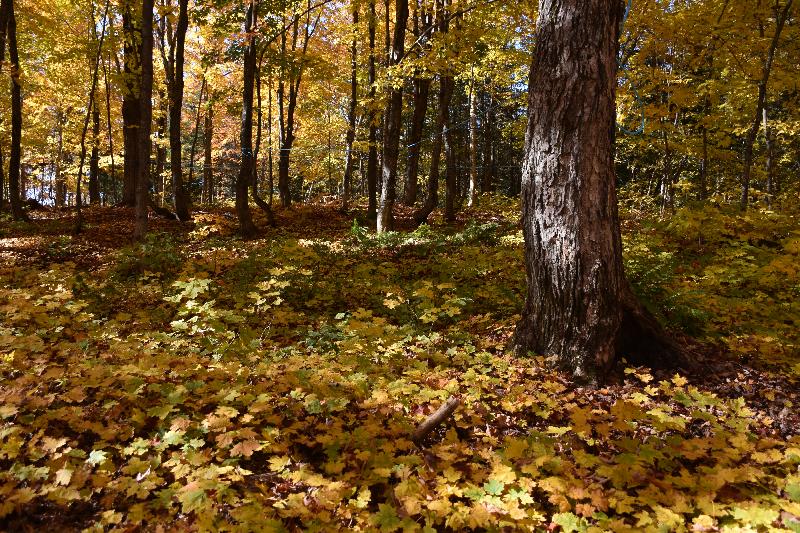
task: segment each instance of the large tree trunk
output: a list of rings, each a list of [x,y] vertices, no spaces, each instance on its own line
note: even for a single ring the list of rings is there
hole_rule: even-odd
[[[615,184],[614,153],[616,62],[618,29],[624,5],[618,0],[543,0],[539,6],[535,53],[529,83],[529,106],[522,188],[522,210],[528,292],[523,314],[514,339],[519,350],[555,356],[560,366],[589,381],[599,380],[623,354],[631,360],[667,365],[680,349],[662,333],[656,321],[636,301],[624,276]]]
[[[357,91],[357,35],[356,30],[358,26],[359,13],[357,4],[353,4],[353,8],[352,17],[354,29],[354,36],[351,45],[351,91],[349,108],[348,113],[348,128],[346,136],[346,159],[345,170],[343,179],[342,210],[347,212],[351,195],[353,170],[354,166],[353,145],[355,139],[356,127]]]
[[[148,204],[150,203],[149,188],[150,159],[152,147],[151,139],[152,115],[153,65],[153,0],[142,0],[141,41],[141,71],[139,100],[140,98],[140,119],[138,135],[138,160],[136,182],[136,216],[134,232],[134,239],[139,240],[144,238],[147,232],[148,224]]]
[[[396,190],[396,182],[402,114],[402,82],[398,83],[397,80],[392,80],[392,86],[386,108],[385,131],[382,161],[382,185],[381,198],[377,220],[377,233],[392,230],[394,225],[393,212]],[[406,26],[409,13],[408,0],[395,0],[396,18],[391,53],[391,66],[398,65],[404,54],[404,45]]]
[[[239,232],[245,237],[252,237],[256,232],[248,202],[248,194],[253,166],[252,122],[253,118],[253,94],[257,55],[255,35],[252,34],[257,16],[257,0],[252,0],[247,11],[244,30],[248,40],[244,56],[243,75],[244,79],[243,88],[243,105],[241,125],[241,160],[239,172],[235,186],[235,203],[239,224]]]
[[[782,31],[789,14],[793,0],[787,0],[782,11],[778,11],[776,2],[775,23],[775,31],[763,65],[761,78],[758,85],[758,93],[755,112],[745,140],[743,169],[741,180],[741,191],[740,206],[743,211],[747,210],[749,202],[749,193],[751,172],[753,160],[753,147],[762,119],[762,111],[764,107],[772,65]]]
[[[450,127],[450,120],[449,99],[447,105],[444,109],[444,126],[443,137],[446,167],[445,172],[445,183],[446,187],[444,221],[451,222],[455,220],[455,203],[458,192],[456,161],[455,149],[452,131]],[[451,88],[450,90],[451,96],[454,83],[453,77],[447,77],[446,82]]]
[[[137,45],[138,41],[137,17],[133,11],[134,7],[132,1],[125,1],[122,14],[124,40],[123,51],[123,67],[124,71],[123,82],[123,100],[122,107],[124,160],[122,205],[133,208],[136,204],[137,178],[139,174],[139,137],[138,132],[141,121],[140,89],[137,74],[139,69],[140,49]]]
[[[195,117],[195,121],[192,142],[190,147],[189,168],[189,173],[188,182],[190,186],[193,182],[194,176],[195,158],[198,140],[201,114],[202,107],[206,84],[206,78],[203,76]]]
[[[376,59],[375,55],[376,23],[375,0],[369,0],[369,23],[368,27],[369,53],[368,83],[370,87],[369,98],[370,106],[368,112],[369,131],[368,138],[367,186],[368,196],[367,218],[374,221],[377,217],[377,148],[378,118],[374,106],[376,91],[375,85],[376,79]]]
[[[495,101],[491,94],[487,92],[487,106],[485,120],[485,124],[483,127],[483,164],[481,182],[481,192],[485,193],[494,191],[495,152],[494,139],[495,109],[494,111]]]
[[[22,197],[25,193],[25,188],[20,186],[21,182],[21,146],[22,124],[22,99],[20,81],[20,70],[16,30],[16,21],[13,0],[8,0],[7,27],[10,59],[11,63],[11,103],[12,109],[11,146],[9,162],[9,197],[12,215],[15,220],[25,220],[29,219],[22,209]]]

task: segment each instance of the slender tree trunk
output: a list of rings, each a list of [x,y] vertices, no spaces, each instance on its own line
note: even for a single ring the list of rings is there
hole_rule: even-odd
[[[439,79],[439,107],[431,153],[431,165],[427,187],[427,193],[426,200],[421,209],[416,212],[414,216],[416,223],[420,225],[427,222],[430,215],[436,208],[438,204],[438,185],[440,173],[440,164],[444,133],[448,119],[450,103],[453,90],[452,78],[444,76]]]
[[[403,203],[408,206],[413,206],[417,201],[419,187],[418,183],[419,165],[425,121],[428,106],[431,78],[414,78],[413,113],[409,141],[405,191]]]
[[[200,93],[198,99],[192,143],[190,148],[188,184],[191,186],[194,179],[195,158],[198,140],[202,105],[206,84],[206,79],[204,75],[201,84]]]
[[[80,143],[81,149],[79,167],[76,182],[76,198],[77,218],[74,233],[81,233],[83,224],[82,204],[83,200],[81,187],[82,183],[83,171],[86,155],[86,139],[88,132],[90,117],[95,114],[97,127],[99,131],[99,112],[96,107],[96,92],[98,83],[100,63],[102,55],[102,50],[107,26],[110,4],[110,0],[106,0],[106,4],[102,18],[102,29],[99,37],[97,51],[92,73],[92,80],[87,107],[82,130]],[[93,30],[96,24],[93,15],[89,22]]]
[[[402,113],[402,83],[392,79],[392,86],[386,110],[386,123],[382,162],[382,183],[381,200],[377,220],[377,233],[392,230],[394,225],[393,212],[396,190],[396,181]],[[396,17],[391,54],[391,66],[398,65],[404,55],[406,26],[409,13],[408,6],[408,0],[396,0],[395,8],[396,12]]]
[[[469,161],[470,165],[468,198],[467,205],[471,208],[476,202],[479,189],[477,166],[477,93],[475,86],[475,80],[473,75],[470,88],[469,101]]]
[[[773,200],[774,156],[774,144],[771,130],[770,129],[768,121],[768,112],[766,106],[765,106],[762,111],[766,145],[766,173],[767,177],[766,186],[766,200],[768,209],[772,209]]]
[[[623,271],[622,252],[615,185],[614,158],[615,105],[617,41],[624,3],[614,0],[546,0],[540,3],[536,35],[537,48],[529,80],[529,105],[522,187],[522,215],[528,288],[526,304],[514,339],[519,350],[555,356],[560,366],[589,381],[601,381],[610,367],[624,355],[633,361],[668,364],[680,348],[665,336],[657,323],[634,298]]]
[[[743,171],[742,170],[740,208],[744,211],[748,209],[750,181],[753,158],[753,147],[762,118],[762,111],[764,107],[772,65],[782,31],[789,14],[793,0],[787,0],[782,11],[778,12],[776,2],[776,12],[775,31],[763,65],[762,74],[758,87],[758,94],[755,113],[745,141]]]
[[[106,115],[108,142],[111,168],[110,173],[111,183],[116,183],[116,170],[114,148],[112,123],[111,114],[111,88],[108,73],[108,64],[106,60],[103,60],[106,107]],[[104,185],[103,204],[107,205],[109,200],[107,191]],[[117,191],[116,186],[114,186],[114,191]]]
[[[708,195],[708,147],[707,130],[705,126],[701,126],[702,134],[702,156],[700,170],[700,200],[705,201]]]
[[[99,205],[101,200],[100,195],[99,170],[99,153],[100,131],[100,111],[95,98],[93,113],[93,127],[92,150],[90,158],[89,191],[89,201],[91,205]]]
[[[342,211],[348,211],[351,194],[353,169],[354,165],[353,146],[356,130],[357,88],[357,31],[359,16],[358,5],[354,3],[353,7],[352,18],[354,29],[354,36],[351,45],[351,88],[350,103],[348,113],[348,128],[346,136],[346,160],[343,184]]]
[[[487,95],[488,102],[483,130],[484,135],[483,142],[483,164],[481,184],[481,192],[486,193],[494,191],[495,150],[494,143],[494,135],[495,113],[494,107],[495,103],[491,93]]]
[[[267,128],[268,132],[268,158],[267,162],[268,170],[269,196],[268,202],[271,208],[273,203],[274,191],[273,152],[273,114],[272,109],[273,105],[272,92],[272,73],[270,72],[268,83],[269,83],[268,94],[268,124]]]
[[[141,241],[147,233],[148,224],[149,184],[150,160],[152,145],[150,136],[152,124],[153,57],[153,0],[142,0],[141,41],[141,51],[140,104],[138,140],[138,160],[136,182],[136,218],[134,232],[134,238]]]
[[[214,201],[213,166],[212,152],[213,130],[213,117],[214,113],[213,100],[209,99],[204,120],[204,154],[203,177],[203,189],[204,191],[203,200],[207,205],[212,205]]]
[[[168,113],[169,115],[168,105],[165,105],[166,101],[162,90],[160,101],[162,105],[161,113],[157,120],[157,136],[158,142],[155,149],[156,153],[156,160],[153,183],[153,186],[155,198],[154,203],[158,206],[163,206],[166,200],[165,190],[164,169],[167,157],[167,148],[163,145],[163,140],[168,134]]]
[[[268,224],[275,227],[275,219],[270,204],[263,200],[259,192],[259,179],[257,169],[257,165],[262,136],[262,122],[263,116],[261,92],[261,70],[259,66],[256,70],[255,82],[257,107],[257,133],[254,151],[253,152],[251,176],[251,186],[253,198],[256,204],[266,215]]]
[[[369,146],[367,168],[367,192],[368,198],[367,219],[376,221],[377,215],[377,138],[379,118],[375,109],[376,87],[376,49],[375,45],[376,35],[376,19],[375,0],[369,0],[369,24],[368,28],[369,50],[369,59],[368,82],[370,87],[369,96],[370,106],[368,110],[368,119],[369,125],[368,142]]]
[[[64,152],[63,145],[63,131],[65,118],[63,111],[59,109],[57,113],[57,149],[55,165],[55,205],[59,210],[65,206],[66,196],[66,182],[63,175]]]
[[[11,127],[11,146],[9,162],[9,199],[11,207],[12,217],[16,220],[29,220],[23,209],[22,201],[25,189],[20,187],[21,181],[21,145],[22,123],[22,99],[20,81],[20,69],[17,45],[16,22],[13,0],[8,0],[8,8],[7,31],[9,46],[9,54],[10,58],[12,122]]]
[[[244,80],[242,101],[243,105],[241,125],[241,162],[235,189],[236,196],[235,200],[236,210],[239,221],[239,232],[245,237],[253,237],[257,230],[253,222],[248,200],[248,194],[253,166],[252,122],[253,118],[253,94],[257,56],[256,39],[253,33],[256,24],[258,0],[251,0],[247,12],[244,30],[247,36],[247,46],[245,50],[243,72]]]
[[[445,175],[446,190],[444,220],[450,222],[455,221],[455,203],[458,192],[456,161],[452,131],[450,127],[450,121],[449,98],[448,101],[448,107],[444,111],[444,119],[445,117],[443,136],[446,168]],[[446,82],[450,87],[450,96],[452,96],[454,82],[452,77],[446,77]]]

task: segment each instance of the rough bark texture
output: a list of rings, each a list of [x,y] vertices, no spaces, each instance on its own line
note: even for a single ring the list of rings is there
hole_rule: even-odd
[[[235,203],[239,224],[239,232],[246,237],[252,237],[256,232],[248,202],[248,194],[253,164],[252,124],[253,116],[253,94],[257,55],[255,36],[252,33],[255,26],[257,2],[253,0],[248,7],[244,30],[249,37],[244,57],[243,74],[244,78],[243,89],[243,105],[241,125],[241,159],[239,173],[235,185]]]
[[[2,0],[0,3],[0,72],[2,72],[2,66],[5,61],[6,41],[6,37],[8,26],[9,9],[11,0]],[[0,149],[0,210],[5,209],[5,200],[4,196],[5,190],[5,176],[3,162],[3,155],[1,147]],[[59,139],[61,139],[61,134],[63,127],[62,122],[59,120]],[[0,117],[0,125],[2,122],[2,117]],[[59,152],[62,150],[59,147]],[[58,161],[57,166],[58,169]]]
[[[470,109],[469,128],[469,157],[470,161],[469,186],[467,204],[471,207],[476,203],[479,187],[477,169],[477,93],[475,89],[475,80],[473,79],[470,89],[469,100]]]
[[[124,38],[123,55],[123,100],[122,107],[124,156],[122,205],[132,207],[136,205],[137,178],[139,174],[139,161],[138,154],[139,148],[138,131],[141,120],[140,115],[141,111],[139,79],[137,75],[139,69],[140,53],[139,45],[140,37],[137,27],[134,11],[133,0],[128,0],[123,3],[123,10],[122,14]]]
[[[402,96],[403,92],[401,83],[395,83],[391,90],[386,109],[386,124],[384,140],[382,163],[382,185],[381,198],[377,220],[377,232],[380,233],[394,229],[393,210],[396,192],[396,181],[402,113]],[[396,18],[391,53],[391,66],[398,65],[404,54],[405,47],[404,45],[406,26],[409,13],[408,0],[395,0]]]
[[[265,201],[261,196],[259,190],[259,178],[257,170],[257,164],[259,155],[262,136],[262,124],[263,114],[261,92],[261,71],[259,66],[256,70],[255,82],[257,109],[257,132],[255,146],[253,152],[251,174],[251,190],[254,202],[266,214],[267,222],[270,226],[275,226],[275,219],[270,204]]]
[[[143,239],[147,232],[148,224],[149,185],[150,158],[152,147],[151,139],[152,115],[153,63],[153,0],[142,0],[141,39],[141,57],[140,100],[140,119],[138,135],[138,160],[136,180],[136,206],[135,210],[136,218],[134,233],[134,238],[138,240]]]
[[[617,0],[545,0],[540,3],[535,53],[529,84],[529,110],[522,184],[523,225],[528,292],[522,318],[514,337],[518,349],[555,356],[560,366],[587,380],[600,380],[620,356],[653,364],[669,364],[670,354],[679,350],[633,296],[624,275],[616,193],[613,155],[614,147],[617,33],[623,5]]]
[[[445,156],[445,183],[446,187],[445,194],[445,204],[444,221],[451,222],[455,220],[455,204],[458,191],[456,160],[454,142],[451,128],[450,127],[450,112],[449,105],[450,103],[449,98],[443,108],[444,117],[443,130],[443,141]],[[446,77],[443,81],[451,87],[450,94],[452,97],[452,88],[454,85],[454,81],[452,77]]]

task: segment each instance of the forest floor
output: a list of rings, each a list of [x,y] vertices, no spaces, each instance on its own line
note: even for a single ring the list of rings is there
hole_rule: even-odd
[[[641,299],[695,350],[703,368],[700,376],[623,367],[604,388],[581,388],[541,357],[513,357],[506,347],[521,308],[525,284],[517,201],[487,196],[451,227],[439,223],[377,237],[333,206],[300,206],[278,213],[278,226],[246,242],[234,236],[235,218],[223,210],[197,213],[192,225],[153,219],[152,233],[143,244],[131,244],[132,212],[121,209],[87,209],[85,233],[72,236],[70,215],[41,210],[31,224],[0,222],[0,529],[12,531],[69,530],[402,531],[508,530],[613,531],[800,531],[800,225],[793,215],[755,212],[743,216],[715,207],[681,210],[665,220],[623,209],[626,268]],[[463,401],[452,417],[418,446],[409,437],[415,426],[453,394]]]

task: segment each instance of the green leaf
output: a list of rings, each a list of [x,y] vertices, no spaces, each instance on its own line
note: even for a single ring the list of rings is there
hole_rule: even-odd
[[[484,483],[483,487],[487,494],[497,496],[501,495],[505,486],[505,483],[501,481],[493,479],[490,479],[488,482]]]
[[[108,453],[101,450],[93,450],[89,455],[86,461],[89,464],[96,466],[106,461]]]
[[[564,533],[569,533],[576,532],[583,533],[587,531],[588,525],[585,519],[578,517],[569,511],[568,513],[563,513],[555,514],[552,518],[553,523],[561,526]]]

